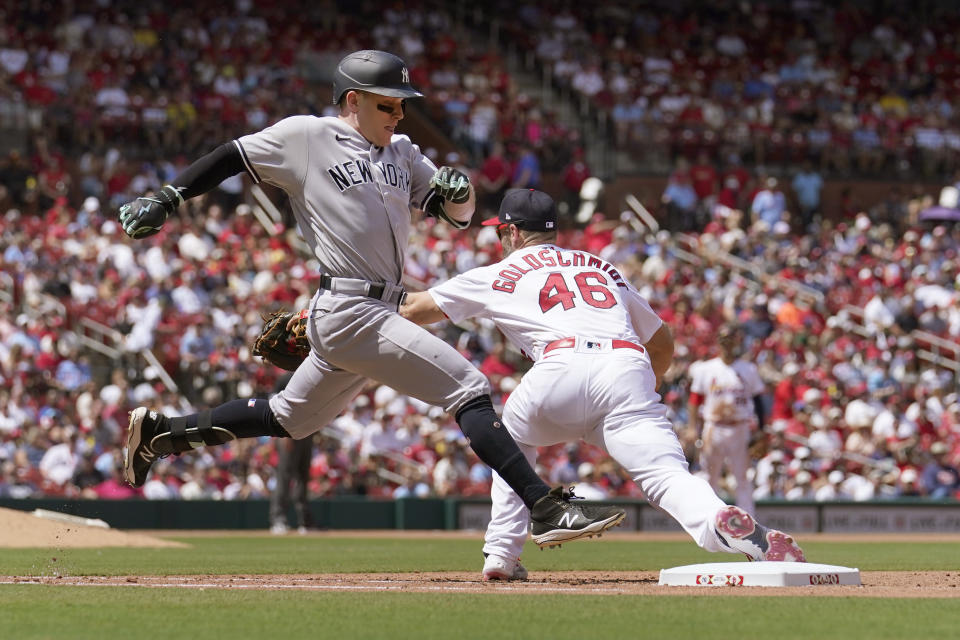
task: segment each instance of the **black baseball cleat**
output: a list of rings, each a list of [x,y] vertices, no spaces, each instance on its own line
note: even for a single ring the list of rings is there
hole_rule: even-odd
[[[163,432],[167,429],[159,428],[166,419],[163,415],[144,407],[140,407],[131,412],[128,430],[127,446],[124,453],[124,465],[123,472],[125,480],[134,487],[141,487],[145,482],[148,473],[154,461],[159,457],[166,457],[159,454],[151,448],[151,444],[158,432]]]
[[[572,491],[565,491],[562,486],[558,486],[536,502],[531,509],[532,537],[535,543],[541,548],[547,548],[578,539],[599,536],[603,532],[621,523],[625,516],[625,512],[622,508],[596,505],[590,506],[571,503],[577,498]]]

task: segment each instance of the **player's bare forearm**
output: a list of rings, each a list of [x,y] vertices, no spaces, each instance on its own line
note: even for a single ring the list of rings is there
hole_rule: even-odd
[[[671,331],[667,324],[663,324],[644,346],[647,349],[656,378],[658,387],[663,377],[671,365],[674,353],[674,340]]]
[[[700,414],[700,406],[688,406],[688,410],[689,414],[685,436],[685,438],[692,443],[694,443],[701,440],[703,431],[703,423]]]
[[[435,323],[445,319],[445,316],[436,303],[431,295],[427,292],[417,292],[413,293],[408,293],[399,308],[400,315],[409,320],[419,325]]]
[[[699,439],[702,432],[703,425],[700,410],[703,399],[697,392],[690,391],[688,401],[688,431],[692,433],[695,439]]]
[[[688,408],[689,412],[687,427],[688,431],[698,435],[700,431],[698,421],[694,414],[697,408]]]
[[[462,203],[455,203],[447,200],[444,204],[444,209],[449,217],[461,221],[467,221],[471,219],[475,211],[476,205],[475,191],[471,184],[468,199]]]

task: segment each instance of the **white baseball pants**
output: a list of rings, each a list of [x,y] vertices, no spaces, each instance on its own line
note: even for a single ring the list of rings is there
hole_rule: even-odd
[[[724,462],[736,481],[735,499],[737,506],[756,516],[755,504],[753,498],[753,486],[747,476],[750,463],[748,451],[751,424],[745,422],[737,425],[721,425],[706,420],[702,437],[705,444],[701,452],[701,464],[707,472],[710,485],[715,491],[719,489]]]
[[[700,547],[710,551],[731,551],[720,543],[713,530],[716,512],[725,506],[705,481],[690,474],[682,449],[655,391],[655,381],[648,354],[630,349],[619,349],[581,353],[572,348],[553,350],[535,364],[508,399],[503,412],[504,423],[532,465],[536,458],[536,448],[581,439],[602,449],[627,470],[649,501],[675,518]],[[494,473],[491,494],[492,502],[491,519],[485,535],[484,552],[510,558],[519,557],[528,534],[529,514],[522,500]]]

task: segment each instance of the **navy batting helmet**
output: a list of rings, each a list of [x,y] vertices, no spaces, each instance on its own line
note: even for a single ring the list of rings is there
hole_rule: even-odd
[[[338,64],[333,77],[333,103],[337,104],[348,90],[361,90],[390,97],[405,98],[423,97],[423,94],[411,87],[408,68],[401,58],[387,52],[376,50],[362,50],[347,55]]]

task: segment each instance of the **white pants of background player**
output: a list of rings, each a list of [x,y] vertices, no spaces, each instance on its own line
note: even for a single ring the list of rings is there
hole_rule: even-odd
[[[581,439],[604,450],[629,473],[642,490],[648,501],[675,518],[700,547],[710,551],[733,551],[719,543],[714,531],[714,517],[725,505],[704,480],[690,474],[682,449],[655,391],[654,375],[647,354],[631,349],[581,353],[572,348],[553,350],[534,365],[508,399],[502,415],[504,423],[529,461],[534,465],[538,447]],[[484,553],[510,558],[519,557],[528,534],[529,513],[523,502],[495,472],[491,492],[492,503],[491,518],[485,536]]]
[[[725,425],[705,421],[702,437],[704,442],[710,442],[709,447],[705,446],[701,453],[701,464],[707,472],[710,484],[715,490],[719,489],[724,462],[736,481],[735,495],[736,505],[753,515],[756,515],[752,484],[746,475],[750,464],[748,449],[752,424],[745,422],[734,425]]]

